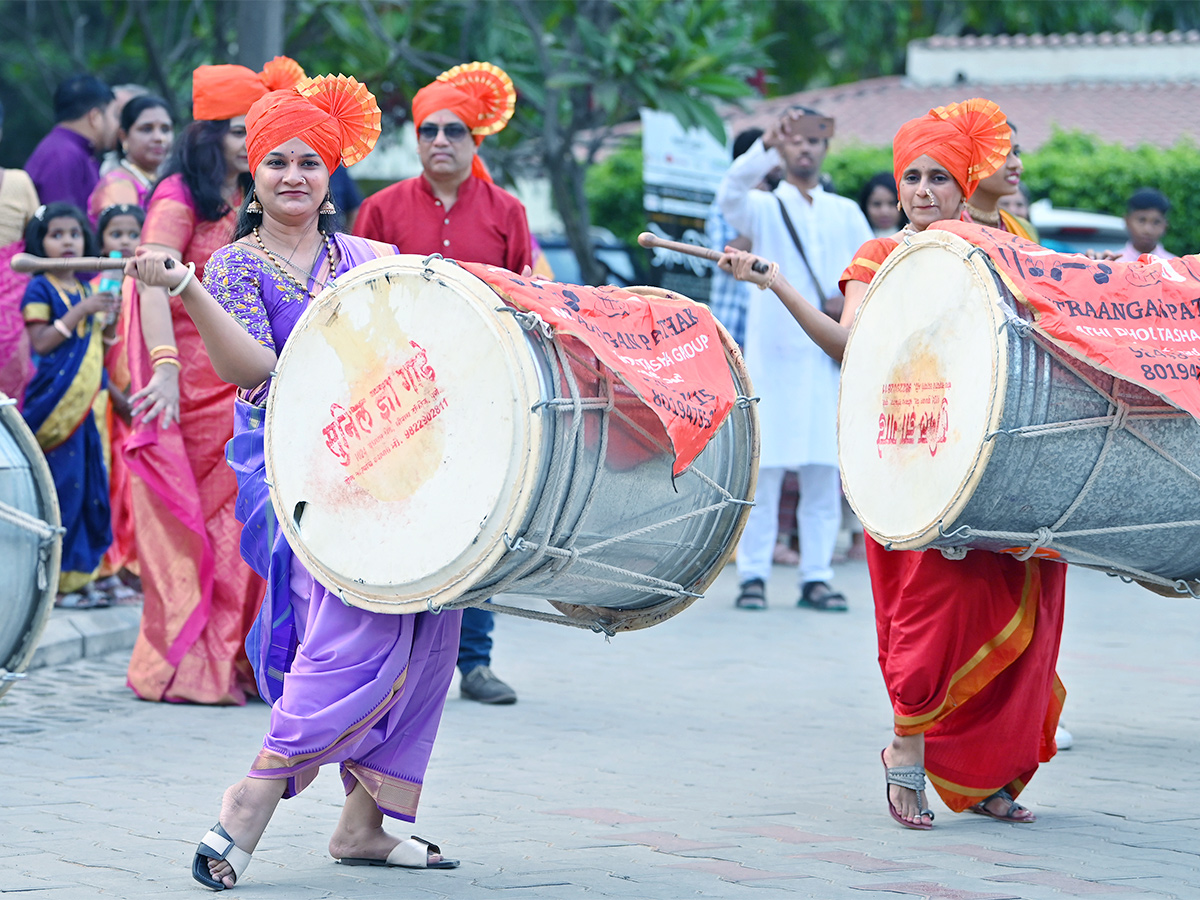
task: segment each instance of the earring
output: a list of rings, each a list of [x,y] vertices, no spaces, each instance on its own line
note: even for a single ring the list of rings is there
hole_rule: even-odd
[[[332,199],[331,194],[327,194],[324,202],[319,210],[319,215],[335,215],[337,211]]]
[[[897,200],[896,207],[897,211],[900,212],[902,211],[902,205],[899,200],[898,202]]]
[[[263,213],[263,208],[257,197],[253,188],[252,187],[251,199],[246,208],[247,214],[260,215]]]

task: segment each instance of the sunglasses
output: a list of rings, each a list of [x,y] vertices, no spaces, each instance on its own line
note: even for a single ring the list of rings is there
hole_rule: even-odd
[[[433,142],[441,131],[450,142],[458,142],[464,139],[469,132],[467,127],[460,123],[452,122],[444,125],[429,123],[422,124],[417,130],[419,139],[426,142]]]

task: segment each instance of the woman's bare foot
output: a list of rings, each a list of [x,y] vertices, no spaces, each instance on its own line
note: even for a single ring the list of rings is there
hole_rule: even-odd
[[[266,779],[245,777],[224,792],[219,822],[239,848],[249,853],[254,851],[286,787],[286,781],[281,779]],[[232,867],[227,861],[209,859],[208,864],[210,877],[225,884],[226,888],[233,887],[236,879]]]
[[[883,760],[886,767],[890,768],[904,766],[924,766],[924,734],[903,736],[894,736],[892,742],[883,752]],[[900,817],[914,825],[925,826],[932,826],[932,817],[927,814],[921,816],[921,811],[928,808],[924,802],[925,798],[914,791],[894,784],[888,784],[888,797]]]
[[[329,843],[329,854],[336,859],[351,858],[385,860],[401,840],[383,829],[383,817],[374,800],[361,784],[357,784],[347,798],[341,816]],[[429,862],[440,862],[439,854],[430,854]]]

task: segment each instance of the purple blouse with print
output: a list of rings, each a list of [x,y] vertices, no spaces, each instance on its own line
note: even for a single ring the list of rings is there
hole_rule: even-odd
[[[260,343],[278,354],[309,302],[309,296],[275,265],[236,243],[224,246],[214,252],[205,267],[204,283],[210,294]],[[332,239],[337,246],[340,258],[335,270],[336,277],[365,261],[398,252],[394,246],[336,233]],[[322,249],[315,269],[318,273],[326,270],[326,251]]]

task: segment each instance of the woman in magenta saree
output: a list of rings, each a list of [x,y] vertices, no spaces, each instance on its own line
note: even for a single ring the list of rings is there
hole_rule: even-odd
[[[436,846],[415,838],[402,841],[383,830],[384,815],[412,822],[457,656],[460,612],[385,615],[348,605],[317,582],[292,553],[277,523],[264,474],[264,405],[277,356],[312,296],[357,264],[396,252],[394,247],[332,232],[329,170],[367,155],[379,134],[379,112],[373,97],[355,81],[342,76],[304,80],[292,91],[271,93],[253,106],[247,118],[249,156],[256,183],[238,226],[238,240],[213,254],[202,284],[178,268],[165,269],[163,254],[141,252],[126,271],[180,295],[221,375],[240,386],[235,431],[226,453],[239,482],[237,513],[242,522],[241,554],[270,584],[247,646],[262,697],[272,704],[269,730],[248,774],[225,792],[218,823],[203,837],[192,863],[195,880],[221,891],[239,882],[280,798],[295,796],[311,782],[322,764],[338,763],[347,799],[328,851],[343,864],[451,868]]]
[[[234,516],[237,482],[224,462],[224,444],[232,437],[235,388],[216,376],[197,329],[180,301],[159,288],[140,285],[125,319],[125,335],[134,405],[134,425],[125,447],[131,482],[133,521],[144,596],[141,629],[128,666],[128,685],[144,700],[240,705],[254,689],[252,672],[242,642],[255,616],[265,585],[237,555],[240,528]],[[202,272],[211,253],[231,239],[245,185],[244,117],[194,123],[184,132],[165,176],[150,196],[141,244],[162,250]]]

